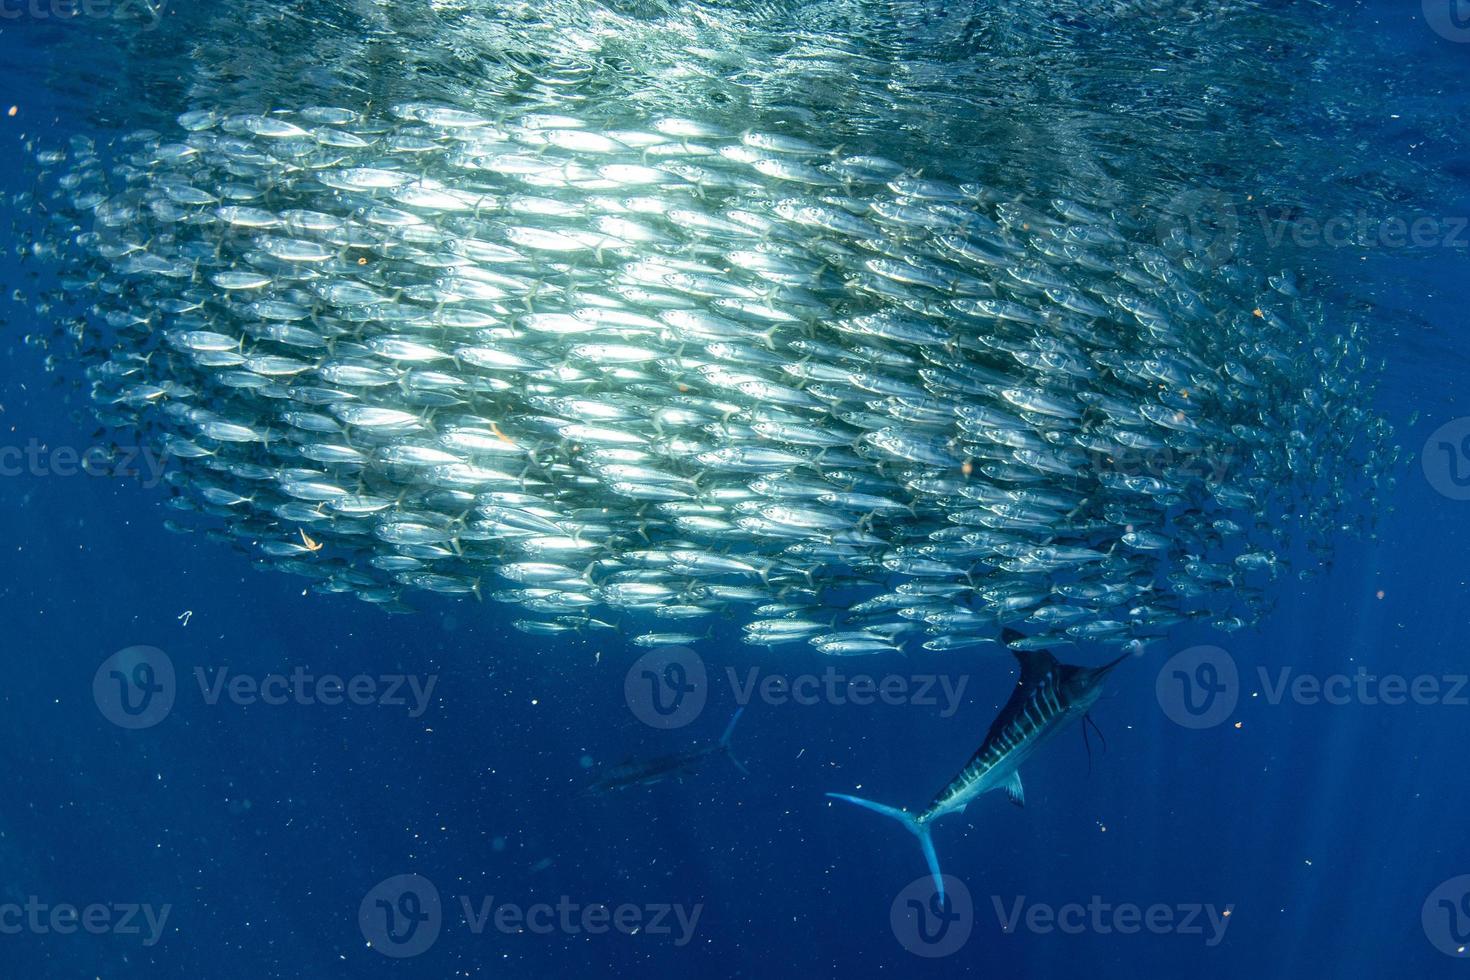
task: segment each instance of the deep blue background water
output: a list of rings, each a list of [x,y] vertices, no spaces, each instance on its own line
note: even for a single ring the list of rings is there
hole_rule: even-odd
[[[255,571],[244,557],[204,537],[166,533],[166,492],[128,479],[24,473],[0,477],[0,644],[6,665],[0,691],[0,903],[148,903],[172,908],[159,943],[122,935],[0,934],[0,977],[597,976],[963,976],[1450,977],[1467,970],[1431,945],[1419,918],[1426,896],[1444,880],[1470,872],[1465,781],[1470,705],[1271,705],[1255,679],[1256,664],[1309,673],[1463,674],[1470,505],[1438,495],[1419,472],[1419,448],[1439,424],[1470,413],[1463,311],[1464,249],[1426,255],[1379,254],[1354,271],[1383,303],[1415,313],[1420,325],[1381,344],[1391,368],[1383,402],[1409,454],[1376,543],[1345,540],[1329,574],[1310,582],[1280,581],[1278,605],[1259,628],[1227,637],[1182,629],[1115,673],[1095,716],[1110,745],[1089,767],[1080,736],[1069,731],[1028,767],[1025,810],[992,795],[936,826],[940,858],[973,894],[973,935],[957,954],[932,961],[910,954],[889,926],[890,903],[924,869],[916,846],[897,826],[823,798],[824,790],[854,791],[898,805],[921,805],[971,754],[1012,682],[1011,664],[984,652],[838,662],[844,672],[967,678],[964,702],[950,719],[935,706],[752,705],[734,738],[749,778],[718,759],[685,780],[588,800],[577,795],[598,766],[687,749],[717,737],[735,702],[723,668],[808,674],[830,663],[798,647],[772,653],[739,644],[729,623],[698,649],[717,679],[702,717],[678,732],[643,726],[624,701],[624,675],[640,652],[616,637],[548,640],[513,632],[508,607],[423,595],[418,615],[390,617],[351,598],[304,593],[302,580]],[[208,705],[190,674],[224,665],[237,673],[434,674],[434,699],[422,718],[392,706]],[[38,328],[33,311],[1,305],[0,446],[89,447],[95,429],[21,336]],[[514,903],[677,903],[702,910],[692,942],[665,935],[471,934],[459,916],[458,896]],[[1003,933],[992,903],[1087,903],[1094,894],[1111,903],[1234,906],[1223,941],[1211,948],[1202,935]],[[1224,646],[1248,676],[1231,722],[1195,732],[1170,722],[1154,694],[1155,675],[1169,655],[1199,642]],[[128,732],[108,722],[92,699],[93,674],[111,653],[140,643],[165,650],[181,676],[176,707],[156,728]],[[421,873],[445,898],[444,930],[425,954],[394,962],[365,946],[358,904],[384,878]],[[1405,68],[1454,113],[1465,107],[1447,80],[1466,67],[1466,48],[1437,39],[1412,10],[1381,21],[1402,36]],[[0,175],[7,195],[25,186],[20,137],[75,131],[43,91],[2,93]],[[0,64],[42,56],[9,28],[0,32]],[[0,262],[5,294],[29,274],[9,253]]]

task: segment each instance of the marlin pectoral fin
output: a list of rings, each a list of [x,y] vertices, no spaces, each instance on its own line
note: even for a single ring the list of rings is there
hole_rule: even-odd
[[[1011,803],[1019,807],[1024,807],[1025,803],[1025,799],[1024,790],[1019,772],[1016,772],[1004,786],[1006,794]]]

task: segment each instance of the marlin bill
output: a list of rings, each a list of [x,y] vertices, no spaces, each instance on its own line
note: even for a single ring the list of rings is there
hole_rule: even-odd
[[[944,885],[931,835],[932,822],[950,813],[961,812],[977,797],[992,790],[1002,789],[1013,804],[1025,805],[1020,768],[1045,743],[1078,719],[1091,723],[1088,713],[1101,695],[1103,681],[1113,669],[1140,649],[1135,644],[1123,655],[1097,668],[1060,663],[1051,653],[1043,650],[1012,650],[1021,668],[1019,681],[978,748],[964,768],[940,790],[926,808],[916,814],[846,794],[826,794],[895,819],[918,838],[941,900],[944,894]],[[1008,630],[1003,638],[1009,642],[1018,640],[1020,635]]]

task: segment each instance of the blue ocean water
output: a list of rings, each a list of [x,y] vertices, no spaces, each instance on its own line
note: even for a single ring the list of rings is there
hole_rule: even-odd
[[[942,915],[909,909],[905,889],[925,876],[920,850],[898,826],[824,798],[830,789],[918,807],[971,756],[1015,677],[1005,658],[957,653],[831,661],[799,646],[773,653],[739,643],[736,623],[718,623],[696,654],[708,674],[706,705],[682,728],[645,725],[636,650],[619,637],[536,638],[511,630],[506,606],[423,593],[415,615],[387,616],[349,597],[306,592],[301,580],[263,571],[207,537],[166,533],[167,496],[140,459],[134,475],[70,473],[63,446],[81,454],[100,440],[81,397],[42,368],[45,353],[21,339],[49,328],[33,307],[6,306],[0,386],[0,548],[7,557],[0,598],[7,666],[0,692],[0,977],[884,976],[1161,977],[1451,977],[1470,931],[1470,849],[1463,822],[1470,687],[1462,688],[1467,503],[1440,492],[1465,460],[1437,429],[1465,415],[1464,244],[1404,254],[1384,247],[1339,272],[1406,319],[1377,350],[1389,365],[1380,403],[1407,454],[1370,542],[1346,535],[1322,577],[1281,580],[1262,624],[1227,636],[1189,625],[1117,670],[1094,714],[1108,748],[1069,729],[1028,767],[1024,810],[992,794],[935,827],[942,866],[965,886]],[[1460,188],[1437,217],[1469,214],[1462,158],[1386,123],[1409,92],[1443,119],[1464,121],[1466,46],[1431,30],[1419,9],[1364,6],[1358,28],[1403,52],[1395,95],[1356,111]],[[748,776],[717,756],[682,778],[595,797],[578,795],[606,765],[688,751],[716,740],[752,677],[822,678],[827,670],[926,686],[936,677],[962,691],[890,704],[754,695],[732,739]],[[0,177],[6,197],[30,186],[22,140],[75,133],[83,123],[70,99],[32,87],[0,95]],[[1185,725],[1169,657],[1203,644],[1219,647],[1240,672],[1233,709],[1207,728]],[[147,728],[127,728],[103,661],[139,645],[158,649],[177,680],[166,714]],[[210,692],[222,671],[251,680],[296,673],[376,684],[359,705],[292,696],[275,705]],[[42,33],[0,23],[0,64],[54,71]],[[1293,678],[1353,678],[1341,705],[1275,691]],[[6,294],[47,271],[6,249],[0,271]],[[1428,686],[1421,703],[1385,704],[1385,674]],[[372,939],[382,899],[397,914],[402,950]],[[416,874],[407,904],[390,882]],[[406,679],[430,689],[420,713]],[[1213,695],[1202,688],[1181,695],[1197,708]],[[72,907],[97,929],[73,928]]]

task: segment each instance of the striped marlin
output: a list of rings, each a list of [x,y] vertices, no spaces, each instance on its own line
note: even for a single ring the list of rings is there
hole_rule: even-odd
[[[1050,652],[1013,650],[1022,671],[1016,687],[991,726],[983,742],[966,765],[936,796],[924,810],[917,814],[845,794],[827,793],[829,797],[845,800],[897,820],[918,837],[942,902],[944,886],[930,832],[930,825],[940,817],[963,810],[978,796],[993,789],[1004,789],[1013,804],[1025,805],[1019,767],[1045,742],[1078,718],[1084,718],[1100,696],[1102,681],[1110,671],[1141,648],[1135,641],[1126,654],[1098,668],[1059,663]],[[1006,629],[1001,639],[1008,644],[1023,637],[1018,632]]]

